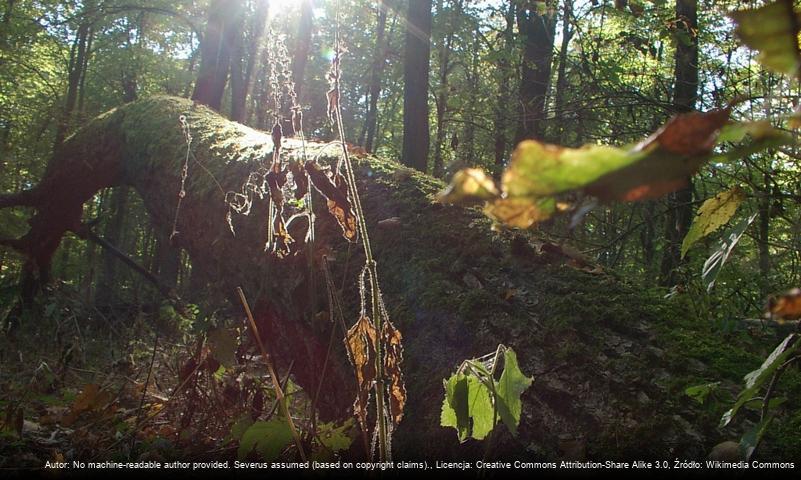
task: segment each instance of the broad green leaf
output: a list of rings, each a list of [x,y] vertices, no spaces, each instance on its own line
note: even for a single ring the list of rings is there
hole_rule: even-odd
[[[491,392],[483,382],[476,376],[470,375],[468,379],[469,405],[469,415],[472,420],[472,428],[471,437],[477,440],[482,440],[494,427],[494,410],[491,398]]]
[[[722,245],[704,262],[702,273],[702,279],[707,285],[707,291],[711,290],[722,267],[725,263],[747,228],[756,218],[757,214],[753,214],[739,222],[732,230],[724,235]]]
[[[348,433],[353,429],[354,425],[353,419],[349,419],[338,428],[334,423],[327,423],[319,425],[318,433],[323,445],[333,452],[337,452],[346,450],[350,447],[352,440]]]
[[[469,409],[468,380],[466,375],[460,373],[452,376],[448,380],[444,382],[446,393],[442,408],[441,417],[441,426],[450,427],[456,428],[459,439],[463,443],[469,436]]]
[[[250,414],[246,414],[237,421],[232,425],[230,435],[233,440],[240,441],[247,430],[253,425],[254,421],[251,417]]]
[[[758,61],[767,68],[783,74],[796,75],[801,64],[801,53],[799,49],[799,16],[793,5],[793,0],[780,0],[759,8],[738,11],[730,14],[736,25],[735,32],[740,39],[749,47],[758,51]]]
[[[491,200],[499,196],[499,192],[493,179],[482,170],[475,168],[466,168],[455,173],[449,186],[442,192],[438,196],[439,201],[443,203],[458,204],[467,204],[485,200]]]
[[[735,187],[719,194],[705,201],[699,209],[690,229],[684,239],[681,248],[681,257],[683,258],[691,246],[699,240],[715,231],[731,219],[738,207],[745,198],[745,193],[740,187]]]
[[[292,434],[286,421],[281,418],[274,418],[268,421],[259,421],[254,423],[246,430],[241,439],[238,451],[238,458],[243,459],[254,449],[260,454],[261,458],[268,461],[276,459],[292,440]]]
[[[689,387],[685,390],[685,394],[692,398],[700,404],[703,405],[710,394],[718,388],[721,382],[713,382],[711,383],[703,384]]]
[[[503,422],[512,434],[516,435],[522,408],[521,396],[524,391],[529,388],[533,380],[522,373],[519,367],[515,352],[511,349],[507,349],[504,354],[504,369],[502,373],[496,389],[497,393],[497,406],[500,417]]]
[[[581,188],[594,181],[611,171],[620,169],[641,160],[647,155],[645,152],[633,151],[602,145],[592,145],[575,149],[546,144],[531,140],[526,140],[517,145],[512,155],[511,162],[502,177],[502,186],[508,197],[543,197]]]
[[[767,429],[767,427],[773,419],[773,414],[769,414],[763,420],[742,436],[739,445],[741,453],[746,461],[750,461],[752,455]]]
[[[720,428],[725,427],[741,407],[752,399],[759,389],[789,357],[793,355],[801,342],[798,341],[799,334],[790,334],[783,340],[765,360],[759,368],[749,373],[744,377],[745,383],[745,388],[739,395],[737,400],[731,409],[724,413],[720,422]]]

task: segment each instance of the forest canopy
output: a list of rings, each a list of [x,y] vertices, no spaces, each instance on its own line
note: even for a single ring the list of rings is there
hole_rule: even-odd
[[[297,462],[470,460],[517,460],[701,459],[789,464],[801,462],[801,380],[797,368],[801,306],[800,128],[801,5],[794,1],[627,0],[106,0],[52,1],[7,0],[0,8],[0,426],[0,468],[42,468],[67,461],[283,460]]]

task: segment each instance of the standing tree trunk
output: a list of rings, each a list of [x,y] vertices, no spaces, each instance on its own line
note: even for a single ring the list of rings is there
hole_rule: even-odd
[[[428,153],[430,141],[428,110],[428,88],[431,26],[431,0],[409,0],[407,18],[404,63],[404,97],[402,159],[403,164],[423,172],[428,170]]]
[[[205,33],[200,44],[201,54],[201,60],[197,80],[193,94],[192,99],[217,111],[221,109],[223,96],[228,77],[231,55],[236,42],[236,36],[242,33],[236,29],[237,19],[241,16],[242,8],[242,0],[213,0],[210,5]]]
[[[123,244],[125,237],[125,221],[128,214],[128,188],[124,186],[115,188],[112,194],[110,208],[107,214],[108,220],[103,235],[105,240],[124,252]],[[98,282],[102,287],[97,290],[95,301],[99,306],[109,307],[114,305],[119,293],[119,282],[117,276],[119,259],[104,249],[102,256],[102,267],[99,275]]]
[[[81,80],[84,75],[84,70],[87,66],[86,57],[90,34],[91,36],[91,22],[87,19],[82,22],[79,26],[71,49],[68,67],[68,73],[67,92],[61,118],[57,127],[54,145],[57,147],[61,144],[69,131],[77,101]]]
[[[301,100],[306,67],[310,50],[313,30],[313,0],[302,0],[300,16],[298,28],[297,42],[295,46],[292,62],[292,76],[298,101]]]
[[[370,153],[374,152],[375,139],[377,127],[378,115],[378,101],[380,96],[384,67],[387,53],[386,34],[387,11],[388,9],[387,0],[377,0],[378,16],[376,30],[376,42],[374,47],[372,69],[370,78],[368,108],[366,115],[366,139],[364,145],[365,150]]]
[[[248,41],[246,50],[242,52],[243,42],[239,42],[231,63],[231,119],[244,124],[248,120],[247,99],[250,93],[254,71],[260,57],[263,34],[266,26],[269,4],[268,0],[257,0],[254,14],[250,23]]]
[[[567,87],[566,69],[568,48],[574,32],[570,27],[571,26],[570,19],[572,15],[573,0],[564,0],[562,24],[562,38],[558,60],[559,58],[554,104],[556,125],[555,130],[552,135],[557,144],[562,144],[564,141],[566,128],[566,120],[564,117],[564,101],[565,91]]]
[[[433,176],[440,177],[444,174],[443,147],[446,132],[445,125],[446,116],[448,113],[448,106],[449,90],[448,75],[451,69],[450,54],[455,34],[456,25],[461,13],[463,0],[455,1],[456,12],[449,17],[444,14],[444,0],[439,0],[437,8],[438,17],[448,30],[439,50],[439,82],[436,100],[436,132],[434,150]]]
[[[520,116],[516,138],[517,141],[529,138],[543,140],[546,98],[550,82],[556,19],[554,0],[547,0],[544,12],[536,2],[520,0],[517,9],[517,23],[522,41],[523,49],[521,63],[520,104]]]
[[[698,87],[698,73],[697,0],[676,0],[676,16],[679,20],[676,24],[675,82],[673,103],[676,113],[688,112],[695,109]],[[680,246],[692,222],[693,208],[692,179],[688,178],[686,187],[669,195],[667,199],[667,210],[665,226],[666,245],[663,253],[660,272],[660,284],[665,285],[673,285],[679,281],[677,269],[681,264]]]
[[[510,0],[505,15],[506,27],[503,34],[503,51],[499,63],[500,78],[495,116],[494,169],[494,175],[499,176],[505,164],[508,139],[507,138],[507,131],[511,97],[510,93],[512,80],[512,55],[514,46],[515,0]]]

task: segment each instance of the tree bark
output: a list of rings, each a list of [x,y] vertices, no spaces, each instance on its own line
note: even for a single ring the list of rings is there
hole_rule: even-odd
[[[512,80],[512,56],[515,43],[514,35],[515,13],[515,0],[509,0],[505,16],[506,25],[503,35],[503,53],[499,61],[499,69],[501,77],[499,84],[498,95],[495,114],[495,122],[494,167],[493,172],[495,176],[499,178],[506,161],[506,156],[508,140],[507,136],[508,120],[510,116],[508,112],[512,109],[510,92]]]
[[[388,10],[387,0],[377,0],[378,13],[376,31],[376,42],[374,47],[372,68],[370,78],[368,108],[366,115],[366,138],[364,146],[366,151],[372,153],[374,150],[378,118],[378,102],[381,90],[384,67],[388,47],[385,39],[386,35],[387,9]]]
[[[431,26],[431,0],[410,0],[407,13],[404,64],[404,98],[402,160],[403,164],[423,172],[428,170],[428,153],[430,141],[428,110],[428,88]]]
[[[443,149],[446,131],[446,116],[448,112],[449,87],[448,78],[451,69],[450,54],[455,34],[456,24],[461,14],[463,0],[456,1],[454,6],[457,10],[449,18],[445,14],[443,0],[439,0],[437,10],[438,16],[445,25],[447,32],[439,50],[439,84],[437,88],[436,105],[436,131],[434,149],[433,175],[441,178],[444,172]]]
[[[520,116],[516,138],[517,142],[527,138],[543,140],[546,99],[550,82],[556,19],[554,0],[545,1],[545,11],[540,11],[541,3],[527,0],[518,0],[517,11],[517,23],[523,46],[521,62],[520,105]]]
[[[697,0],[677,0],[676,5],[677,29],[676,33],[675,78],[673,105],[677,114],[695,110],[698,92],[698,75]],[[661,262],[660,281],[661,285],[674,285],[680,280],[678,268],[683,263],[680,254],[680,246],[690,227],[693,215],[693,204],[692,179],[688,178],[686,187],[668,195],[665,228],[666,243]]]
[[[250,94],[254,71],[260,59],[263,34],[266,26],[269,7],[269,0],[257,0],[256,7],[250,26],[247,48],[244,52],[235,54],[231,67],[231,119],[241,123],[246,123],[248,119],[247,99]],[[244,57],[244,72],[242,59]]]
[[[523,397],[522,418],[517,438],[502,432],[493,439],[493,459],[563,459],[565,439],[586,447],[585,456],[594,459],[663,458],[667,451],[679,458],[702,458],[707,440],[719,437],[713,425],[701,431],[702,413],[677,399],[666,383],[657,380],[667,369],[673,374],[687,374],[694,366],[680,359],[674,363],[657,346],[664,341],[651,326],[654,300],[607,276],[587,274],[541,256],[523,237],[490,231],[490,222],[474,210],[432,204],[430,197],[440,185],[425,175],[399,176],[397,163],[366,157],[356,163],[357,179],[388,309],[404,337],[404,369],[409,401],[404,419],[394,433],[393,453],[396,459],[481,458],[485,446],[474,441],[460,446],[452,429],[439,428],[442,382],[462,360],[494,351],[499,343],[515,348],[523,371],[537,379]],[[1,197],[0,206],[29,205],[36,209],[26,236],[10,244],[35,261],[28,263],[45,269],[65,232],[82,229],[82,206],[100,189],[127,184],[139,193],[155,227],[168,236],[175,214],[183,157],[183,134],[176,118],[184,114],[193,130],[195,156],[209,171],[192,170],[179,216],[176,242],[192,259],[192,274],[212,281],[206,301],[231,302],[231,311],[241,315],[234,291],[240,285],[250,297],[259,326],[281,368],[294,360],[293,374],[298,384],[310,391],[317,387],[331,328],[306,318],[311,275],[303,247],[297,255],[279,260],[263,252],[267,203],[256,201],[250,217],[234,216],[235,237],[229,232],[223,195],[209,175],[213,174],[223,190],[239,191],[249,174],[260,166],[271,136],[223,119],[207,108],[179,98],[155,97],[128,104],[91,121],[67,141],[51,161],[41,181],[31,190]],[[347,279],[342,293],[349,324],[358,318],[356,278],[362,255],[331,255],[348,250],[339,228],[320,200],[319,206],[315,255],[318,260],[324,251],[334,261],[335,277]],[[325,418],[350,417],[354,382],[342,344],[337,341],[324,381],[319,409]],[[381,219],[398,216],[401,224],[394,229],[379,225]],[[284,140],[287,155],[299,152],[300,141]],[[323,145],[308,142],[309,157],[314,157]],[[323,305],[325,289],[317,288]]]
[[[200,45],[201,51],[201,60],[197,80],[193,94],[192,99],[211,108],[216,111],[220,111],[225,88],[228,78],[231,54],[236,42],[236,36],[242,33],[235,28],[242,13],[242,0],[214,0],[210,3],[206,29]]]
[[[292,76],[298,101],[301,102],[306,67],[310,50],[313,30],[313,0],[302,0],[301,3],[297,37],[297,42],[295,46],[292,62]]]

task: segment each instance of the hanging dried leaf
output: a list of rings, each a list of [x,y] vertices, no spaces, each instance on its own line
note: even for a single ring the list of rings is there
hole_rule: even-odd
[[[270,194],[274,207],[273,216],[271,220],[273,223],[273,240],[272,245],[268,244],[265,248],[271,248],[273,253],[280,257],[284,257],[290,253],[290,245],[295,241],[288,233],[283,215],[284,199],[282,189],[286,182],[286,170],[276,172],[274,168],[265,175],[265,180],[268,186]]]
[[[349,348],[349,352],[352,356],[350,360],[354,366],[359,390],[354,405],[354,412],[363,431],[367,431],[368,404],[370,397],[370,392],[376,379],[376,350],[377,334],[376,327],[366,315],[362,315],[354,326],[347,331],[346,341]]]
[[[343,177],[339,174],[335,179],[336,183],[332,182],[326,174],[312,161],[308,161],[305,165],[306,171],[309,175],[309,178],[315,189],[327,199],[327,205],[330,213],[335,217],[343,231],[343,236],[351,242],[355,242],[357,237],[357,220],[350,201],[347,194],[347,185]]]
[[[275,164],[279,162],[282,145],[283,131],[280,122],[276,121],[276,122],[273,126],[271,134],[274,148],[273,151],[273,163]]]
[[[303,165],[297,161],[289,162],[289,171],[291,172],[295,186],[295,199],[300,200],[308,193],[308,179]]]
[[[384,348],[384,374],[387,380],[387,390],[389,395],[390,413],[393,421],[396,425],[401,421],[406,400],[406,391],[403,379],[402,371],[400,365],[402,361],[403,350],[402,343],[402,335],[389,320],[384,320],[382,327],[382,340]]]
[[[335,121],[336,111],[339,105],[339,93],[336,89],[332,89],[327,92],[327,97],[328,101],[327,106],[327,112],[329,120],[333,123]]]
[[[796,320],[801,318],[801,289],[797,288],[793,288],[784,294],[779,296],[769,298],[767,312],[770,317],[779,320]]]

